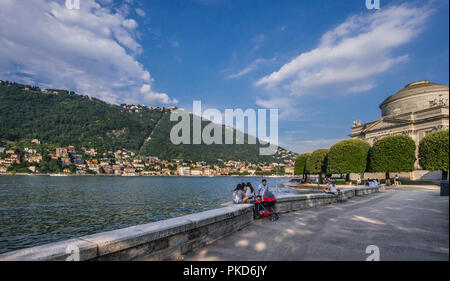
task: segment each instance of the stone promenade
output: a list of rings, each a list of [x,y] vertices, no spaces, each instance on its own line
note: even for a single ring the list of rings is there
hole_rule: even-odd
[[[364,261],[369,256],[365,250],[370,244],[379,247],[381,260],[389,261],[430,260],[449,261],[449,197],[439,197],[439,191],[435,189],[413,188],[402,188],[397,190],[390,190],[362,197],[355,197],[345,202],[281,215],[280,221],[272,222],[266,219],[257,221],[242,230],[216,242],[187,254],[184,260],[221,260],[230,261],[234,260],[251,261],[299,261],[308,260],[329,261],[340,260]]]

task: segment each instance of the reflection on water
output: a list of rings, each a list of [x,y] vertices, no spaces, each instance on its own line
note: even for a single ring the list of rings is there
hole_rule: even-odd
[[[117,229],[166,219],[217,208],[223,203],[231,201],[231,195],[235,185],[240,182],[251,182],[256,189],[261,179],[257,178],[217,177],[218,178],[192,177],[53,177],[0,176],[0,253],[44,244],[95,233]],[[280,183],[287,182],[287,178],[268,178],[270,189],[276,194],[290,192],[285,188],[281,187]]]

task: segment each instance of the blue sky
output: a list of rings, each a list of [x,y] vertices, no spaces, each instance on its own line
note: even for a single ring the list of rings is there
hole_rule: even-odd
[[[395,1],[381,0],[381,10],[367,10],[364,0],[327,1],[205,0],[118,1],[108,0],[80,0],[82,10],[67,10],[64,1],[47,0],[25,1],[0,0],[0,78],[49,87],[68,88],[82,94],[92,95],[113,103],[136,103],[150,105],[175,105],[191,110],[193,100],[201,100],[205,108],[214,107],[222,111],[226,108],[280,108],[279,136],[280,144],[296,152],[305,152],[328,147],[349,134],[352,120],[372,121],[380,117],[379,103],[414,80],[427,80],[444,84],[449,84],[449,9],[447,0],[409,1]]]

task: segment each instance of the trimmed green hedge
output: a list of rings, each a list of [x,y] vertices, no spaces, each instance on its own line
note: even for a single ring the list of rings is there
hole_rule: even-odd
[[[369,143],[363,140],[359,139],[348,139],[340,142],[332,146],[328,154],[328,162],[327,169],[328,173],[333,174],[343,174],[358,173],[362,173],[366,171],[367,163],[367,158],[370,147]]]
[[[377,141],[370,150],[369,155],[369,169],[373,172],[383,172],[387,173],[394,172],[410,172],[414,170],[415,156],[416,145],[412,138],[406,135],[397,135],[393,136],[388,136]]]
[[[449,165],[449,130],[443,130],[434,132],[424,137],[420,143],[419,148],[419,158],[420,164],[425,170],[436,171],[448,171]]]
[[[304,175],[308,173],[306,169],[306,166],[308,159],[311,155],[311,153],[302,153],[304,154],[300,154],[296,159],[294,169],[294,174],[297,175]]]
[[[321,174],[326,173],[327,163],[327,161],[328,149],[321,149],[314,151],[308,159],[307,158],[306,169],[307,171],[312,174]]]

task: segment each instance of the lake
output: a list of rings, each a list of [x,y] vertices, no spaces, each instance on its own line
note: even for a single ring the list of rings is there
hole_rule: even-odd
[[[0,176],[0,253],[36,246],[91,234],[133,226],[218,208],[224,203],[231,201],[232,190],[239,182],[251,182],[256,189],[262,178],[247,177],[89,177],[11,176]],[[268,178],[269,188],[276,194],[291,193],[289,189],[283,188],[280,184],[289,180],[288,178]]]

